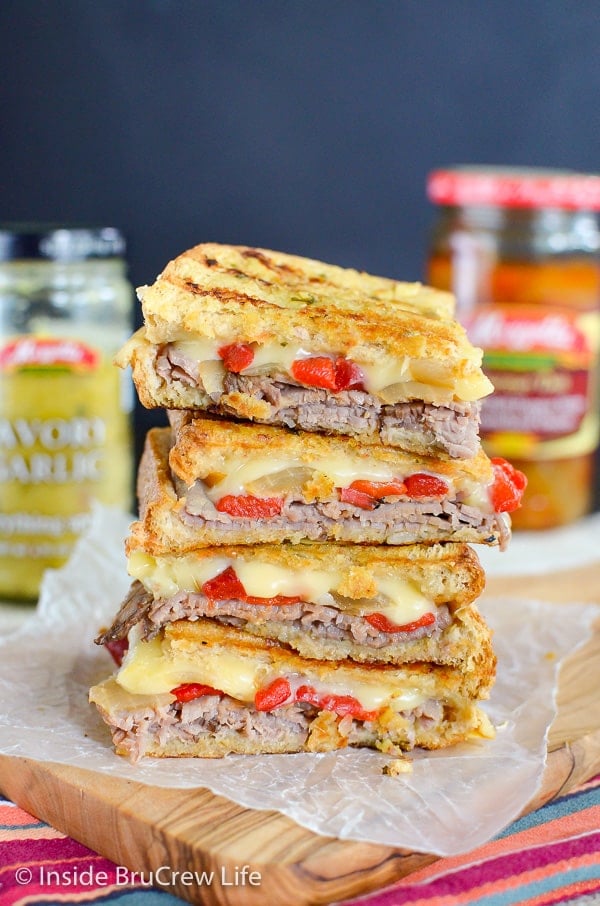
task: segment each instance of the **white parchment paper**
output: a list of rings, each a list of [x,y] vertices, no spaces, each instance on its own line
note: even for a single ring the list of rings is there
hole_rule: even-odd
[[[486,711],[497,728],[496,740],[464,745],[434,753],[414,753],[412,773],[389,778],[381,773],[387,758],[377,752],[354,750],[317,755],[307,754],[257,757],[233,756],[219,760],[145,759],[134,766],[113,754],[108,731],[87,699],[88,687],[112,671],[110,656],[91,641],[100,627],[111,620],[128,586],[122,545],[130,520],[123,515],[102,508],[65,569],[46,574],[38,609],[20,628],[0,641],[0,753],[74,765],[113,775],[163,787],[204,787],[253,809],[277,809],[314,832],[446,855],[467,851],[490,839],[523,809],[539,786],[544,765],[547,730],[555,713],[554,696],[559,661],[587,638],[599,607],[568,604],[569,618],[556,619],[558,606],[532,601],[496,600],[486,603],[484,614],[495,631],[495,647],[499,658],[498,679]]]

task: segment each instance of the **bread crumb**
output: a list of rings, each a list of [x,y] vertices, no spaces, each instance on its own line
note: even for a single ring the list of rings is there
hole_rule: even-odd
[[[402,757],[393,760],[383,766],[382,773],[385,775],[394,776],[398,776],[401,774],[413,773],[413,765],[411,760],[406,757]]]

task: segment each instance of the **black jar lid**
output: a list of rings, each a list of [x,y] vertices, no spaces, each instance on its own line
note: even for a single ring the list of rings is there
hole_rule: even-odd
[[[109,226],[85,225],[54,223],[0,223],[0,261],[28,260],[32,259],[62,262],[75,262],[96,259],[120,258],[124,256],[126,248],[125,238],[118,228]]]

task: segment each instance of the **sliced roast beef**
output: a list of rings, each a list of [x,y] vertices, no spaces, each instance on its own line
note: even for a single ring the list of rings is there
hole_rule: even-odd
[[[206,695],[184,704],[174,702],[167,706],[143,706],[137,709],[116,708],[103,717],[111,727],[114,742],[121,754],[127,754],[132,761],[138,761],[154,743],[164,746],[176,739],[191,743],[209,736],[216,737],[234,733],[256,743],[259,751],[267,751],[279,741],[284,741],[290,750],[301,749],[310,734],[312,722],[319,711],[314,705],[302,702],[285,705],[273,711],[257,711],[251,704],[242,702],[225,695]],[[441,702],[431,699],[414,709],[401,712],[404,746],[410,749],[414,744],[417,728],[440,724],[444,719],[444,707]],[[374,745],[382,730],[375,730],[369,723],[346,716],[337,726],[349,746]]]
[[[480,403],[450,403],[442,406],[416,401],[406,401],[393,404],[382,403],[374,395],[358,390],[348,390],[333,394],[323,389],[302,387],[293,383],[282,374],[253,376],[228,373],[224,381],[225,392],[238,391],[269,402],[275,411],[266,422],[309,431],[322,431],[356,436],[378,434],[384,444],[419,450],[425,445],[431,453],[444,452],[455,458],[468,458],[475,455],[479,446],[478,436],[480,413]]]
[[[139,581],[134,581],[110,628],[102,632],[95,641],[97,645],[103,645],[110,641],[114,641],[125,638],[133,626],[144,620],[154,601],[153,597]]]
[[[441,453],[456,458],[468,458],[476,455],[479,445],[480,402],[455,402],[439,405],[417,401],[405,401],[392,404],[383,403],[372,394],[359,390],[349,390],[333,393],[323,389],[304,387],[295,383],[289,375],[278,370],[268,374],[243,375],[227,372],[223,384],[223,393],[211,391],[212,404],[208,407],[211,411],[227,415],[239,413],[228,408],[226,399],[222,402],[223,394],[242,393],[270,403],[272,413],[261,422],[312,431],[353,436],[378,436],[383,443],[415,452]],[[203,387],[197,363],[169,344],[162,350],[157,359],[157,372],[166,382],[179,381],[189,386]]]
[[[135,581],[111,627],[95,641],[100,644],[125,637],[134,624],[142,623],[142,638],[153,638],[166,623],[184,619],[195,620],[201,617],[207,617],[243,628],[249,623],[270,621],[285,622],[319,639],[349,640],[376,649],[389,645],[393,646],[426,637],[438,637],[453,621],[446,605],[437,608],[435,623],[408,631],[391,633],[379,631],[361,616],[344,611],[331,604],[320,604],[313,602],[300,602],[289,604],[258,605],[238,600],[213,601],[208,599],[202,592],[181,592],[169,598],[155,600],[144,590],[142,584]],[[139,602],[137,612],[133,607],[133,601]]]
[[[163,602],[159,602],[148,614],[149,635],[154,635],[164,623],[184,619],[194,620],[204,616],[244,628],[249,622],[286,622],[294,628],[317,638],[350,641],[376,649],[390,645],[394,646],[426,637],[438,637],[453,621],[447,606],[437,607],[435,622],[412,630],[392,633],[379,631],[361,616],[345,612],[334,606],[308,602],[280,605],[260,605],[237,601],[209,601],[202,593],[181,593]]]
[[[269,518],[269,524],[274,529],[295,530],[311,541],[335,540],[345,542],[360,543],[366,540],[370,543],[402,544],[423,540],[450,540],[455,532],[467,527],[475,530],[482,541],[498,542],[502,550],[506,547],[510,537],[510,524],[504,514],[488,513],[462,502],[429,499],[385,501],[376,501],[373,509],[365,509],[340,500],[318,501],[309,504],[289,494],[280,513]],[[211,513],[212,504],[207,500],[203,483],[198,481],[187,493],[180,517],[187,525],[199,527],[209,522],[217,522],[225,542],[229,531],[256,531],[256,519],[230,516],[221,512]]]

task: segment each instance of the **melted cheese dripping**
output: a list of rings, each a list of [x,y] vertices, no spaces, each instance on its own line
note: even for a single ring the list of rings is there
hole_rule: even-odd
[[[212,686],[241,701],[252,702],[257,691],[285,672],[270,663],[268,653],[258,652],[254,654],[237,652],[220,645],[206,646],[195,644],[173,644],[159,637],[149,641],[139,641],[131,631],[130,636],[130,648],[116,677],[117,683],[129,693],[143,695],[160,695],[184,683],[196,682]],[[289,676],[292,688],[305,683],[315,687],[320,694],[351,695],[367,710],[376,710],[390,704],[396,711],[417,707],[427,697],[410,683],[387,682],[379,678],[368,681],[352,676],[352,671],[342,671],[345,675],[328,682],[306,668],[301,674],[296,673]]]
[[[250,560],[228,558],[220,556],[199,559],[190,554],[177,557],[161,556],[155,557],[137,550],[130,555],[128,563],[129,574],[142,582],[145,588],[157,598],[167,598],[181,591],[198,592],[207,580],[221,573],[229,566],[233,567],[247,594],[254,597],[269,598],[282,595],[335,606],[335,600],[329,597],[342,582],[342,575],[334,570],[294,570],[254,558]],[[416,621],[428,612],[435,612],[435,605],[414,583],[399,576],[376,576],[379,597],[370,605],[368,600],[362,599],[358,608],[354,608],[350,599],[348,610],[365,616],[370,613],[382,613],[393,623],[400,626]]]

